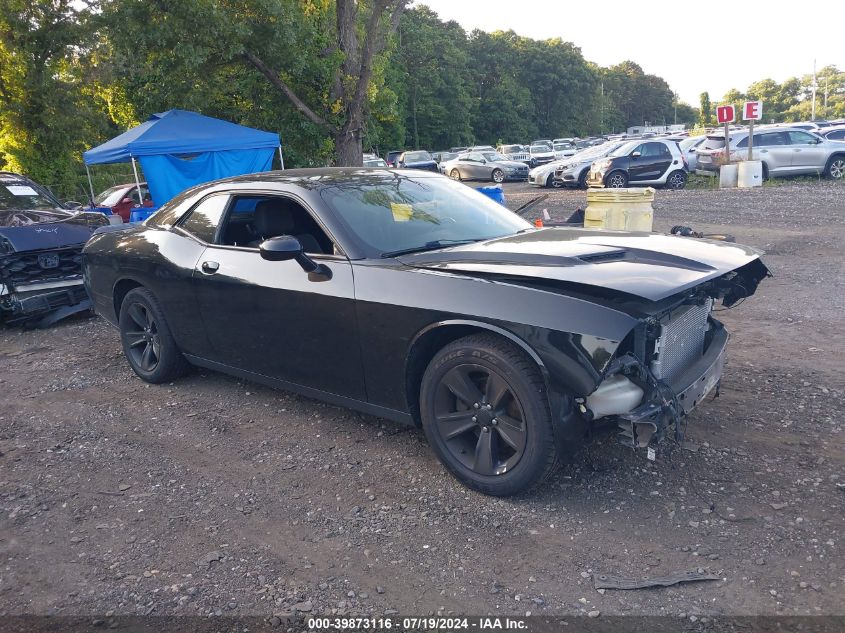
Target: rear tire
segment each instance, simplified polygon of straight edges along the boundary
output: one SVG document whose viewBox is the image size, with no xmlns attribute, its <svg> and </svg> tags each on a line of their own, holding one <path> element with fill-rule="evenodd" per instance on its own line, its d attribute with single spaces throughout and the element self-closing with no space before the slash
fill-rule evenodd
<svg viewBox="0 0 845 633">
<path fill-rule="evenodd" d="M 578 178 L 577 183 L 577 188 L 582 190 L 587 189 L 587 180 L 589 168 L 585 168 L 581 173 Z"/>
<path fill-rule="evenodd" d="M 685 187 L 687 180 L 687 176 L 685 172 L 681 170 L 675 170 L 667 176 L 666 185 L 668 189 L 679 190 Z"/>
<path fill-rule="evenodd" d="M 825 170 L 824 175 L 828 178 L 836 180 L 841 180 L 845 175 L 845 156 L 839 155 L 835 155 L 829 160 Z"/>
<path fill-rule="evenodd" d="M 605 188 L 624 188 L 628 186 L 628 177 L 625 172 L 618 170 L 612 172 L 605 177 Z"/>
<path fill-rule="evenodd" d="M 494 335 L 480 333 L 457 340 L 444 347 L 432 359 L 421 381 L 420 410 L 425 434 L 436 455 L 448 470 L 466 486 L 488 495 L 505 496 L 520 493 L 542 482 L 555 468 L 557 457 L 551 415 L 544 382 L 537 367 L 523 351 L 512 343 Z"/>
<path fill-rule="evenodd" d="M 462 179 L 461 175 L 458 169 L 452 169 L 449 175 L 451 179 L 458 181 L 461 181 Z"/>
<path fill-rule="evenodd" d="M 190 367 L 175 342 L 167 324 L 164 314 L 155 296 L 148 290 L 142 287 L 137 287 L 128 292 L 120 306 L 119 325 L 123 350 L 131 368 L 144 381 L 154 384 L 168 382 L 184 374 Z"/>
</svg>

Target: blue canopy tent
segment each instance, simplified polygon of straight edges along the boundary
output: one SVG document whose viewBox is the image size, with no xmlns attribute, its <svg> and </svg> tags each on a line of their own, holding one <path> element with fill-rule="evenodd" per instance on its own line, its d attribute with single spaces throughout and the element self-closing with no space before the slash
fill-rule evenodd
<svg viewBox="0 0 845 633">
<path fill-rule="evenodd" d="M 135 159 L 140 161 L 154 202 L 158 207 L 191 186 L 221 178 L 270 170 L 273 152 L 278 148 L 282 169 L 284 165 L 279 135 L 239 125 L 188 111 L 174 109 L 153 115 L 144 123 L 94 148 L 83 153 L 93 201 L 94 194 L 89 165 L 132 162 L 136 183 L 141 190 Z"/>
</svg>

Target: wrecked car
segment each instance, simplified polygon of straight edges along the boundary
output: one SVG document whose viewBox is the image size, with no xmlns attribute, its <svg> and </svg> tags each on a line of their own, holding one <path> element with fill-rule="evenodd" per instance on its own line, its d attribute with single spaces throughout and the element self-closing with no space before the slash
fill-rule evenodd
<svg viewBox="0 0 845 633">
<path fill-rule="evenodd" d="M 624 443 L 650 449 L 671 431 L 680 432 L 684 416 L 716 389 L 723 372 L 728 333 L 712 312 L 717 302 L 729 307 L 752 295 L 768 271 L 755 250 L 734 244 L 657 234 L 535 227 L 475 190 L 436 174 L 408 170 L 329 168 L 242 176 L 197 187 L 180 195 L 141 225 L 98 230 L 83 251 L 86 284 L 98 312 L 118 328 L 127 362 L 138 376 L 150 383 L 169 382 L 194 364 L 412 425 L 421 426 L 438 458 L 463 484 L 490 495 L 511 495 L 541 482 L 557 461 L 579 445 L 593 425 L 615 422 Z"/>
<path fill-rule="evenodd" d="M 47 190 L 23 176 L 9 172 L 0 172 L 0 325 L 45 326 L 76 312 L 89 309 L 91 305 L 84 288 L 81 265 L 81 252 L 83 246 L 94 230 L 109 223 L 107 218 L 100 213 L 70 211 Z"/>
</svg>

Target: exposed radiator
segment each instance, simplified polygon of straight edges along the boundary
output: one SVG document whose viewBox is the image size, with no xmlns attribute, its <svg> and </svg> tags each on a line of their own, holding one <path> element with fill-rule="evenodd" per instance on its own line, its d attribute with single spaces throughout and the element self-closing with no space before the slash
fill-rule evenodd
<svg viewBox="0 0 845 633">
<path fill-rule="evenodd" d="M 708 328 L 708 319 L 712 306 L 712 299 L 708 299 L 704 304 L 685 306 L 673 312 L 668 320 L 662 322 L 660 335 L 655 344 L 655 358 L 651 364 L 651 372 L 659 379 L 670 384 L 685 371 L 688 367 L 702 356 L 704 351 L 705 336 Z"/>
</svg>

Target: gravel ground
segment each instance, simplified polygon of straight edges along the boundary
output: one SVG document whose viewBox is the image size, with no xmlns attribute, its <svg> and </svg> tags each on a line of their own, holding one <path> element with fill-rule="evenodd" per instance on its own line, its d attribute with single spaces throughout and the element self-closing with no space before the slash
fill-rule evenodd
<svg viewBox="0 0 845 633">
<path fill-rule="evenodd" d="M 842 551 L 845 452 L 843 448 L 843 265 L 842 246 L 844 186 L 827 183 L 747 190 L 657 191 L 655 229 L 684 224 L 706 232 L 724 232 L 765 251 L 773 275 L 752 299 L 722 315 L 733 335 L 721 397 L 702 404 L 690 418 L 687 445 L 664 444 L 655 463 L 601 435 L 539 491 L 517 498 L 496 500 L 463 489 L 436 461 L 419 431 L 202 370 L 167 386 L 148 386 L 133 376 L 121 354 L 117 333 L 99 318 L 69 320 L 47 331 L 4 330 L 0 341 L 0 614 L 92 615 L 96 614 L 221 615 L 498 613 L 703 616 L 729 614 L 845 614 L 845 581 Z M 721 580 L 639 591 L 595 591 L 591 574 L 639 576 L 703 569 Z M 583 191 L 535 190 L 517 183 L 504 187 L 512 209 L 540 193 L 551 194 L 543 205 L 559 220 L 586 203 Z"/>
</svg>

